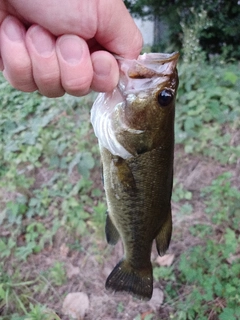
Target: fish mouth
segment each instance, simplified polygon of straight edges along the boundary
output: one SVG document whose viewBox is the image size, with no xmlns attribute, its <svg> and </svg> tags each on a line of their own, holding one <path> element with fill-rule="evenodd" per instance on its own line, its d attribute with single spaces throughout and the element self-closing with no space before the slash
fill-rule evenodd
<svg viewBox="0 0 240 320">
<path fill-rule="evenodd" d="M 138 103 L 146 100 L 148 96 L 153 94 L 159 86 L 168 88 L 171 80 L 176 78 L 176 65 L 179 57 L 179 53 L 175 52 L 171 54 L 155 53 L 146 53 L 134 60 L 130 60 L 115 56 L 118 62 L 120 71 L 120 77 L 118 85 L 112 92 L 99 94 L 91 110 L 91 120 L 95 134 L 98 138 L 100 145 L 108 150 L 112 155 L 116 155 L 126 159 L 135 155 L 123 146 L 119 139 L 119 132 L 123 131 L 129 135 L 134 135 L 138 138 L 145 132 L 140 128 L 133 127 L 126 121 L 126 111 L 138 98 Z M 172 90 L 175 90 L 176 84 L 175 80 L 174 85 Z"/>
<path fill-rule="evenodd" d="M 179 52 L 174 52 L 170 54 L 160 53 L 145 53 L 141 55 L 136 59 L 131 60 L 122 58 L 122 57 L 115 55 L 115 57 L 119 64 L 120 70 L 125 74 L 132 78 L 140 78 L 138 79 L 146 78 L 150 78 L 154 76 L 162 76 L 166 75 L 170 73 L 175 69 L 180 55 Z"/>
<path fill-rule="evenodd" d="M 136 59 L 131 60 L 122 58 L 118 56 L 115 56 L 118 62 L 120 71 L 120 79 L 117 87 L 123 98 L 131 94 L 137 94 L 145 92 L 146 94 L 158 85 L 162 83 L 167 82 L 174 72 L 175 72 L 177 63 L 180 55 L 178 52 L 175 52 L 170 54 L 158 53 L 146 53 L 140 56 Z"/>
<path fill-rule="evenodd" d="M 178 52 L 175 52 L 170 54 L 158 53 L 146 53 L 138 57 L 137 62 L 149 70 L 153 70 L 155 75 L 160 77 L 170 73 L 174 70 L 178 61 L 178 59 L 180 55 Z M 146 76 L 148 76 L 148 73 L 146 73 Z M 128 71 L 131 72 L 131 70 Z"/>
</svg>

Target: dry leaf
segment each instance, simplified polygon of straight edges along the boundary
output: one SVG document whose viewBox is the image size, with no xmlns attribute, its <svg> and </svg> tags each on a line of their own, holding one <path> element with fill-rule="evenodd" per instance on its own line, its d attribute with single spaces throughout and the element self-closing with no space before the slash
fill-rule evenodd
<svg viewBox="0 0 240 320">
<path fill-rule="evenodd" d="M 69 251 L 69 247 L 64 243 L 60 246 L 60 255 L 64 258 L 66 258 L 68 255 Z"/>
<path fill-rule="evenodd" d="M 167 254 L 165 255 L 161 257 L 159 257 L 161 256 L 157 257 L 156 262 L 159 266 L 169 266 L 167 267 L 171 266 L 171 265 L 173 262 L 175 255 L 173 254 Z"/>
<path fill-rule="evenodd" d="M 232 253 L 227 260 L 228 263 L 231 264 L 235 261 L 235 260 L 240 259 L 240 254 L 236 255 L 232 255 Z"/>
</svg>

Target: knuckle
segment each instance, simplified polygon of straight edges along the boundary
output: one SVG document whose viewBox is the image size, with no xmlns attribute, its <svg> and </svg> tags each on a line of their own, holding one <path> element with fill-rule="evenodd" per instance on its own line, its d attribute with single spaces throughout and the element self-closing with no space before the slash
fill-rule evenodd
<svg viewBox="0 0 240 320">
<path fill-rule="evenodd" d="M 13 59 L 11 63 L 6 65 L 8 66 L 4 66 L 4 72 L 6 76 L 6 78 L 13 87 L 19 90 L 26 92 L 30 92 L 36 90 L 36 86 L 33 79 L 32 74 L 31 64 L 28 63 L 23 61 L 17 61 Z"/>
<path fill-rule="evenodd" d="M 65 79 L 63 86 L 67 93 L 75 95 L 83 95 L 89 92 L 90 87 L 91 83 L 91 79 L 89 79 L 89 77 L 84 78 L 83 77 L 76 79 Z"/>
<path fill-rule="evenodd" d="M 47 73 L 40 73 L 42 74 L 38 75 L 38 79 L 35 81 L 41 84 L 41 86 L 45 86 L 49 87 L 48 86 L 52 87 L 55 83 L 59 82 L 59 74 L 57 73 L 49 73 L 45 72 Z"/>
</svg>

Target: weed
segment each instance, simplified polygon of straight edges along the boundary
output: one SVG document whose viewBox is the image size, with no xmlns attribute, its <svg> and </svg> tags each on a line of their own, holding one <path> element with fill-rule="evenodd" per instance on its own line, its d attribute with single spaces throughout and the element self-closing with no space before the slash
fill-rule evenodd
<svg viewBox="0 0 240 320">
<path fill-rule="evenodd" d="M 181 319 L 208 319 L 209 314 L 213 318 L 219 316 L 219 319 L 236 319 L 240 311 L 240 297 L 239 293 L 240 279 L 240 260 L 237 254 L 240 243 L 238 232 L 238 227 L 240 223 L 240 218 L 237 210 L 239 202 L 239 193 L 231 184 L 229 178 L 232 176 L 228 173 L 224 173 L 212 181 L 211 185 L 203 189 L 202 194 L 206 207 L 206 211 L 212 220 L 212 225 L 195 225 L 191 227 L 191 233 L 195 236 L 201 238 L 204 243 L 191 248 L 186 252 L 181 255 L 178 268 L 155 267 L 153 272 L 155 280 L 166 281 L 165 290 L 167 294 L 167 300 L 170 304 L 174 302 L 174 308 L 177 312 L 172 314 L 172 318 L 177 317 L 179 320 L 179 313 Z M 181 292 L 181 297 L 179 300 L 179 289 L 185 287 L 185 292 Z"/>
<path fill-rule="evenodd" d="M 57 315 L 56 313 L 52 311 L 41 305 L 34 305 L 30 304 L 30 310 L 27 317 L 26 316 L 25 320 L 61 320 Z"/>
<path fill-rule="evenodd" d="M 192 198 L 192 192 L 188 191 L 189 190 L 184 189 L 183 184 L 178 184 L 178 186 L 175 182 L 174 184 L 172 198 L 172 199 L 174 202 L 178 202 L 182 200 L 191 200 Z"/>
<path fill-rule="evenodd" d="M 117 307 L 117 312 L 120 313 L 124 312 L 124 307 L 122 303 L 120 302 Z"/>
<path fill-rule="evenodd" d="M 68 96 L 57 99 L 47 99 L 37 93 L 29 94 L 22 93 L 13 89 L 1 77 L 0 82 L 1 115 L 0 124 L 0 187 L 2 195 L 0 197 L 0 257 L 4 264 L 14 266 L 18 263 L 19 267 L 11 276 L 5 267 L 1 269 L 1 279 L 0 283 L 1 293 L 0 312 L 4 315 L 15 313 L 14 319 L 20 318 L 23 314 L 30 319 L 58 319 L 56 314 L 30 298 L 37 289 L 46 292 L 50 282 L 53 286 L 61 286 L 67 281 L 64 266 L 59 262 L 55 263 L 48 273 L 49 281 L 44 277 L 37 276 L 36 281 L 24 279 L 24 274 L 19 271 L 28 258 L 52 247 L 53 238 L 60 227 L 64 227 L 65 232 L 81 237 L 94 229 L 88 224 L 92 214 L 96 213 L 91 209 L 94 205 L 97 209 L 100 195 L 98 190 L 92 187 L 93 183 L 90 179 L 90 171 L 98 160 L 96 154 L 96 140 L 90 128 L 88 98 L 78 99 Z"/>
<path fill-rule="evenodd" d="M 66 281 L 67 280 L 66 275 L 65 269 L 63 263 L 59 262 L 56 262 L 53 267 L 52 266 L 49 270 L 49 277 L 48 275 L 49 280 L 54 284 L 52 285 L 59 286 L 63 285 Z"/>
<path fill-rule="evenodd" d="M 240 210 L 240 194 L 236 187 L 231 187 L 230 179 L 232 175 L 230 172 L 226 172 L 219 176 L 213 181 L 212 181 L 211 185 L 207 187 L 202 190 L 202 195 L 205 199 L 206 207 L 206 213 L 211 215 L 212 222 L 220 226 L 221 224 L 226 229 L 226 225 L 231 226 L 234 230 L 238 231 L 238 227 L 240 224 L 240 218 L 239 214 Z"/>
<path fill-rule="evenodd" d="M 150 313 L 152 314 L 148 314 L 145 316 L 140 314 L 135 317 L 134 320 L 143 320 L 141 319 L 146 320 L 152 320 L 154 316 L 154 314 Z"/>
<path fill-rule="evenodd" d="M 12 310 L 14 306 L 15 311 L 19 311 L 21 313 L 27 314 L 27 311 L 25 305 L 27 301 L 29 301 L 31 294 L 30 286 L 32 286 L 36 282 L 33 280 L 26 281 L 21 279 L 20 274 L 20 270 L 16 269 L 13 274 L 6 273 L 2 263 L 0 266 L 0 309 L 4 308 L 6 310 Z"/>
<path fill-rule="evenodd" d="M 237 70 L 234 65 L 229 65 L 226 70 L 221 66 L 207 66 L 193 63 L 191 64 L 184 64 L 180 65 L 179 70 L 180 83 L 178 93 L 176 111 L 176 142 L 184 144 L 185 151 L 192 154 L 200 153 L 208 157 L 213 158 L 222 163 L 236 163 L 240 156 L 240 149 L 239 144 L 233 138 L 232 128 L 239 129 L 239 118 L 240 112 L 238 107 L 240 103 L 240 98 L 238 93 L 238 89 L 240 78 L 239 67 Z"/>
</svg>

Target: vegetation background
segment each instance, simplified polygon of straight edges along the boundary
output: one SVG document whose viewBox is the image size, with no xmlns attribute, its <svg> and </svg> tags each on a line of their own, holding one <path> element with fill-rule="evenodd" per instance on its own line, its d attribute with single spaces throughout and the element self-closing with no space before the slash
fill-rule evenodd
<svg viewBox="0 0 240 320">
<path fill-rule="evenodd" d="M 125 2 L 134 15 L 150 18 L 155 21 L 155 42 L 153 48 L 145 48 L 144 51 L 161 51 L 165 52 L 180 50 L 182 56 L 179 66 L 180 83 L 176 107 L 176 125 L 175 172 L 173 198 L 174 231 L 170 249 L 164 259 L 159 259 L 153 247 L 154 286 L 157 299 L 149 302 L 141 302 L 126 295 L 111 295 L 104 291 L 105 278 L 122 255 L 121 243 L 113 248 L 107 245 L 104 236 L 106 204 L 101 181 L 101 169 L 97 142 L 89 121 L 89 112 L 96 95 L 91 94 L 81 99 L 67 96 L 57 99 L 47 99 L 36 92 L 31 94 L 22 93 L 12 89 L 1 77 L 0 86 L 0 260 L 0 320 L 72 319 L 62 308 L 63 301 L 68 293 L 81 291 L 87 294 L 90 304 L 84 319 L 187 320 L 229 320 L 240 319 L 240 117 L 240 6 L 238 1 L 177 1 L 138 0 Z M 164 33 L 158 31 L 164 21 Z"/>
</svg>

